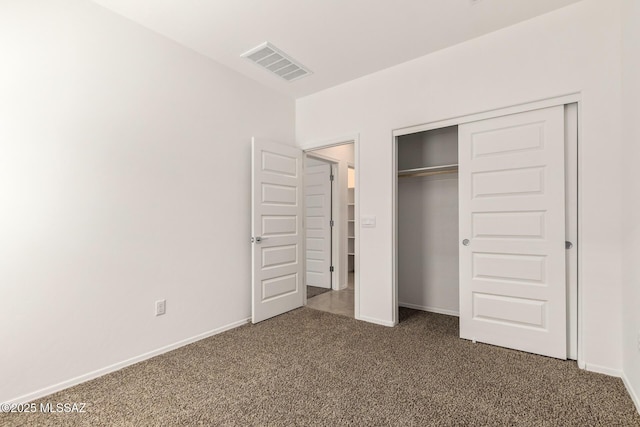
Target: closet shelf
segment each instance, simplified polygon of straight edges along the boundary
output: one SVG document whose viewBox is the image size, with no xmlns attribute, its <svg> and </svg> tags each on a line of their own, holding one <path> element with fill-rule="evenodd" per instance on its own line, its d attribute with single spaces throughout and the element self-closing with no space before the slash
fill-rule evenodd
<svg viewBox="0 0 640 427">
<path fill-rule="evenodd" d="M 417 177 L 451 173 L 456 173 L 458 170 L 458 164 L 449 164 L 451 165 L 446 165 L 427 167 L 411 169 L 399 170 L 398 173 L 398 177 L 400 178 Z"/>
</svg>

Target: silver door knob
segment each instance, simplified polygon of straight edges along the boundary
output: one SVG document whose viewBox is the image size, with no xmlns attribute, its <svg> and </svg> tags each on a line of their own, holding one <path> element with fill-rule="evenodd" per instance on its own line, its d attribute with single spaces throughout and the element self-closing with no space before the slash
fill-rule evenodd
<svg viewBox="0 0 640 427">
<path fill-rule="evenodd" d="M 464 239 L 462 242 L 462 243 L 464 246 L 468 246 L 470 243 L 469 239 Z"/>
<path fill-rule="evenodd" d="M 255 238 L 255 242 L 257 243 L 261 243 L 262 241 L 262 237 L 258 236 Z"/>
<path fill-rule="evenodd" d="M 565 241 L 565 249 L 571 249 L 573 247 L 573 243 L 569 241 Z"/>
</svg>

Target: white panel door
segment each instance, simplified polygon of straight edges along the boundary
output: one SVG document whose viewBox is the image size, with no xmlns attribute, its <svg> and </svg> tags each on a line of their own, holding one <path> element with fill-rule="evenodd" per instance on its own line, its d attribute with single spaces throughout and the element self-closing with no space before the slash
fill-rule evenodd
<svg viewBox="0 0 640 427">
<path fill-rule="evenodd" d="M 305 207 L 306 261 L 306 285 L 324 288 L 331 288 L 331 228 L 330 224 L 331 218 L 331 166 L 327 164 L 313 166 L 306 166 L 305 171 Z"/>
<path fill-rule="evenodd" d="M 252 322 L 256 323 L 299 307 L 303 305 L 303 261 L 302 257 L 303 241 L 302 218 L 303 213 L 302 192 L 303 187 L 302 164 L 302 151 L 297 148 L 253 138 L 252 144 Z"/>
<path fill-rule="evenodd" d="M 567 357 L 567 339 L 565 251 L 564 107 L 559 106 L 459 125 L 459 178 L 460 208 L 459 212 L 461 248 L 460 253 L 460 334 L 463 338 L 563 359 Z"/>
</svg>

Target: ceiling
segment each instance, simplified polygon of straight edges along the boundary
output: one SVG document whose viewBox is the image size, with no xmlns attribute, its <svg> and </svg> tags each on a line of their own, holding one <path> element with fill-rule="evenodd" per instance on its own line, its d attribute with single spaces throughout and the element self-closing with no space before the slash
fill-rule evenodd
<svg viewBox="0 0 640 427">
<path fill-rule="evenodd" d="M 92 0 L 103 6 L 217 61 L 247 76 L 294 98 L 302 97 L 357 78 L 410 60 L 574 3 L 580 0 L 281 0 Z M 239 55 L 267 40 L 314 72 L 312 75 L 292 82 L 287 82 L 257 66 Z"/>
</svg>

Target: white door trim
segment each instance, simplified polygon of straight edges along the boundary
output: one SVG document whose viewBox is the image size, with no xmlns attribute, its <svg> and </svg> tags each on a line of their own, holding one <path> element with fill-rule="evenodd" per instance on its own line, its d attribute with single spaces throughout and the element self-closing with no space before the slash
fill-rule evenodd
<svg viewBox="0 0 640 427">
<path fill-rule="evenodd" d="M 298 143 L 298 147 L 304 151 L 314 150 L 319 149 L 327 148 L 335 146 L 347 144 L 352 142 L 355 143 L 359 142 L 359 133 L 346 134 L 346 135 L 312 141 L 308 141 L 303 143 Z M 357 158 L 357 150 L 356 152 L 356 160 Z"/>
<path fill-rule="evenodd" d="M 306 142 L 307 143 L 298 143 L 298 147 L 306 153 L 307 151 L 325 148 L 352 143 L 354 144 L 354 148 L 355 188 L 355 216 L 356 220 L 355 233 L 355 252 L 354 268 L 355 272 L 354 277 L 354 315 L 355 319 L 361 320 L 360 309 L 360 255 L 360 245 L 359 226 L 359 207 L 360 203 L 359 188 L 359 170 L 360 158 L 359 147 L 360 137 L 358 133 L 354 133 L 343 136 Z"/>
<path fill-rule="evenodd" d="M 564 105 L 578 102 L 582 99 L 580 93 L 574 93 L 556 97 L 519 104 L 496 109 L 479 112 L 457 117 L 440 120 L 423 124 L 400 128 L 393 130 L 393 137 L 396 137 L 419 132 L 463 124 L 469 122 L 487 119 L 539 109 L 560 105 Z"/>
<path fill-rule="evenodd" d="M 578 263 L 579 259 L 578 252 L 578 205 L 579 201 L 578 192 L 578 113 L 579 103 L 565 104 L 564 110 L 565 116 L 565 184 L 566 240 L 572 242 L 574 248 L 566 251 L 567 261 L 566 265 L 568 277 L 567 312 L 568 321 L 567 338 L 568 359 L 579 360 L 578 347 L 580 328 L 580 319 L 581 311 L 577 310 L 580 305 L 578 301 L 579 296 L 578 289 Z"/>
<path fill-rule="evenodd" d="M 311 151 L 304 151 L 306 157 L 314 158 L 320 160 L 333 164 L 338 164 L 340 159 L 336 159 L 329 156 Z"/>
<path fill-rule="evenodd" d="M 397 229 L 398 214 L 397 209 L 397 156 L 397 140 L 399 136 L 461 124 L 485 119 L 559 105 L 577 104 L 578 132 L 578 137 L 574 139 L 576 145 L 574 149 L 569 149 L 572 155 L 577 155 L 577 161 L 573 173 L 577 174 L 574 181 L 577 186 L 568 189 L 576 195 L 578 205 L 572 210 L 579 218 L 582 210 L 581 185 L 582 181 L 580 164 L 582 157 L 579 139 L 582 129 L 582 113 L 581 92 L 569 94 L 512 105 L 502 108 L 478 112 L 456 117 L 399 128 L 392 130 L 392 154 L 391 158 L 392 168 L 392 244 L 392 325 L 398 325 L 398 275 L 397 246 L 398 242 Z M 577 364 L 582 369 L 586 368 L 584 356 L 585 340 L 583 324 L 583 292 L 578 292 L 577 301 Z M 574 247 L 579 255 L 581 251 L 582 224 L 578 220 L 577 229 L 577 245 L 574 241 Z M 577 262 L 576 287 L 579 287 L 579 279 L 582 275 L 582 259 L 578 256 Z"/>
</svg>

